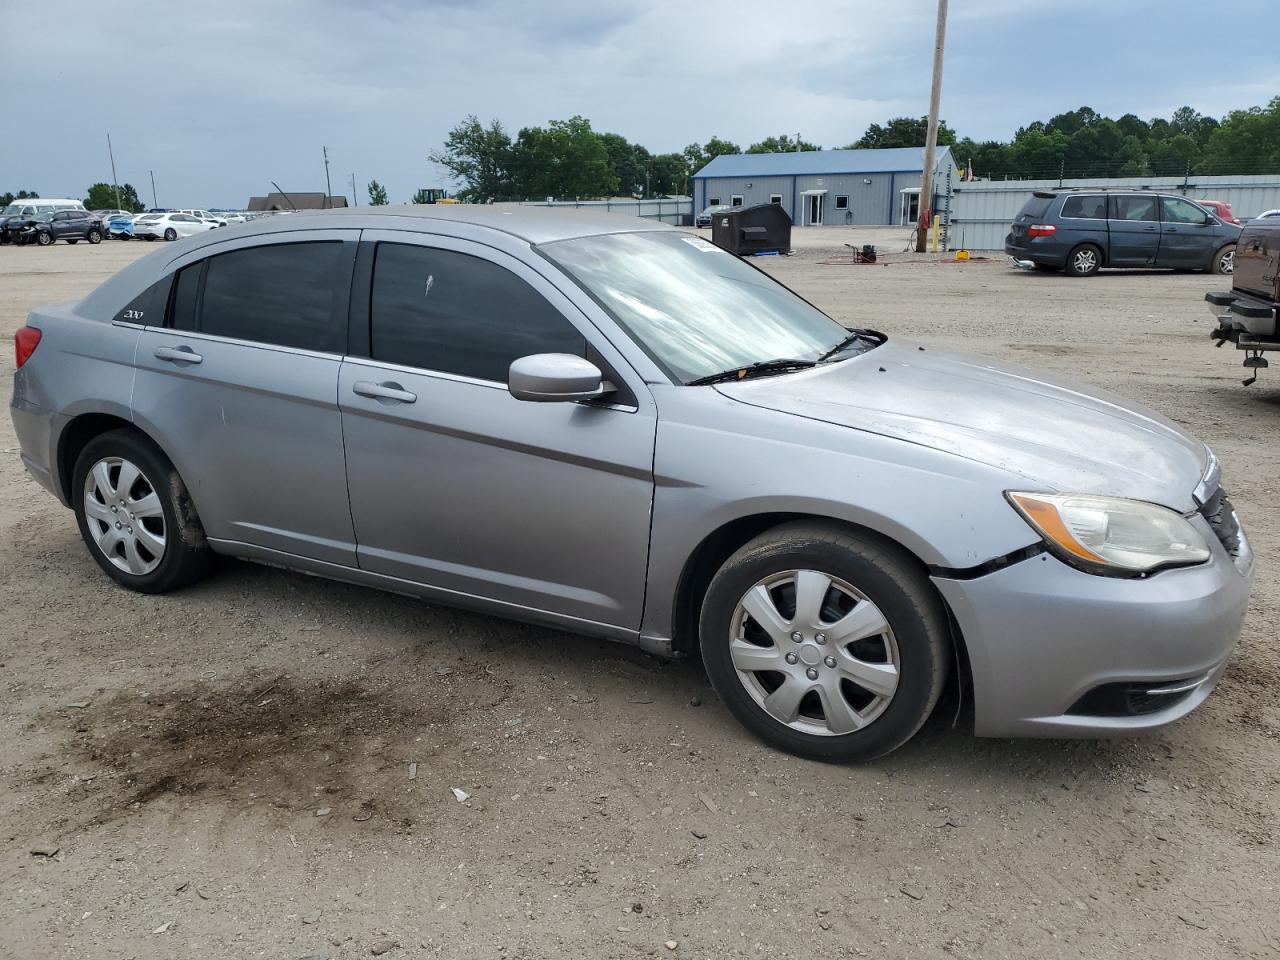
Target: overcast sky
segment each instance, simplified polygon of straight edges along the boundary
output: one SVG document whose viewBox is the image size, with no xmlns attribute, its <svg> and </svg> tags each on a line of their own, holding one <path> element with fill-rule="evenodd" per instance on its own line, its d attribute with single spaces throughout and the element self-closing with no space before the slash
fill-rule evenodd
<svg viewBox="0 0 1280 960">
<path fill-rule="evenodd" d="M 649 0 L 640 3 L 609 0 L 217 0 L 208 4 L 169 0 L 0 0 L 0 94 L 7 134 L 0 160 L 0 191 L 28 188 L 47 196 L 82 196 L 91 182 L 110 179 L 105 136 L 112 133 L 119 180 L 132 182 L 150 205 L 149 170 L 154 170 L 158 200 L 163 206 L 241 207 L 276 181 L 287 190 L 324 190 L 323 145 L 328 145 L 334 194 L 350 191 L 354 171 L 362 204 L 371 177 L 387 185 L 392 202 L 406 202 L 417 188 L 445 182 L 426 157 L 461 117 L 499 118 L 510 131 L 577 114 L 660 153 L 717 135 L 745 145 L 769 135 L 798 132 L 827 148 L 852 142 L 872 122 L 928 112 L 935 0 Z M 1248 23 L 1275 25 L 1275 0 L 1247 0 L 1207 5 L 1197 0 L 952 0 L 941 114 L 963 137 L 1008 139 L 1020 125 L 1086 104 L 1108 115 L 1166 116 L 1183 103 L 1218 117 L 1231 109 L 1263 104 L 1280 92 L 1280 60 Z"/>
</svg>

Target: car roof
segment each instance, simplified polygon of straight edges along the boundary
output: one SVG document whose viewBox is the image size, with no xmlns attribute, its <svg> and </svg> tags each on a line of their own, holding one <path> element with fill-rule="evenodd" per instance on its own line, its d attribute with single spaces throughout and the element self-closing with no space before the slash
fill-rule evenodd
<svg viewBox="0 0 1280 960">
<path fill-rule="evenodd" d="M 513 204 L 416 205 L 340 208 L 330 210 L 302 211 L 286 218 L 266 217 L 236 228 L 238 236 L 309 229 L 391 229 L 435 232 L 442 221 L 491 229 L 520 238 L 531 244 L 614 233 L 678 229 L 665 224 L 631 216 L 567 207 L 524 206 Z"/>
</svg>

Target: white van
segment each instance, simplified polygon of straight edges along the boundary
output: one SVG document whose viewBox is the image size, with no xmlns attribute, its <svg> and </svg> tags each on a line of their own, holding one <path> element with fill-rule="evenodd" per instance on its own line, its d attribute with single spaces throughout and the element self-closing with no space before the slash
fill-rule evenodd
<svg viewBox="0 0 1280 960">
<path fill-rule="evenodd" d="M 15 216 L 26 218 L 51 210 L 64 209 L 84 209 L 83 201 L 64 198 L 28 198 L 14 201 L 4 208 L 0 213 L 0 219 Z"/>
</svg>

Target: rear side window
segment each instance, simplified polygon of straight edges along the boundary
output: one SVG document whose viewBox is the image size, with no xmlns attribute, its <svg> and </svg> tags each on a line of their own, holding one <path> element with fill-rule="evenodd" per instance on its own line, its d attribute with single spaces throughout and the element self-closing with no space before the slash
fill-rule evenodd
<svg viewBox="0 0 1280 960">
<path fill-rule="evenodd" d="M 1046 195 L 1033 194 L 1024 204 L 1018 215 L 1018 220 L 1022 221 L 1041 220 L 1055 198 L 1051 195 Z"/>
<path fill-rule="evenodd" d="M 340 295 L 340 281 L 349 280 L 341 241 L 318 241 L 245 248 L 216 256 L 183 269 L 178 276 L 172 311 L 172 326 L 213 335 L 329 353 L 344 353 L 346 337 L 345 298 Z"/>
<path fill-rule="evenodd" d="M 1157 212 L 1157 202 L 1154 196 L 1117 195 L 1112 197 L 1112 207 L 1110 219 L 1117 220 L 1154 222 L 1159 220 Z"/>
<path fill-rule="evenodd" d="M 1061 216 L 1065 218 L 1090 219 L 1106 219 L 1106 197 L 1101 195 L 1094 195 L 1086 196 L 1074 195 L 1067 198 L 1063 206 Z"/>
<path fill-rule="evenodd" d="M 480 379 L 506 383 L 511 362 L 526 355 L 554 352 L 585 356 L 587 342 L 574 326 L 539 293 L 510 271 L 485 259 L 457 252 L 407 244 L 381 243 L 377 247 L 371 295 L 371 353 L 374 360 Z"/>
</svg>

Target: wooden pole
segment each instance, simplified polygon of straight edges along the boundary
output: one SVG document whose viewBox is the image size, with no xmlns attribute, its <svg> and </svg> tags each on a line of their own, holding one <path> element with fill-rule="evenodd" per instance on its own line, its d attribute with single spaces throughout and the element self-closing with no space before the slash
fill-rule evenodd
<svg viewBox="0 0 1280 960">
<path fill-rule="evenodd" d="M 938 132 L 944 45 L 948 0 L 938 0 L 936 32 L 930 107 L 923 169 L 915 252 L 925 252 L 927 235 L 927 218 L 932 216 L 933 173 L 936 160 L 937 132 Z"/>
</svg>

